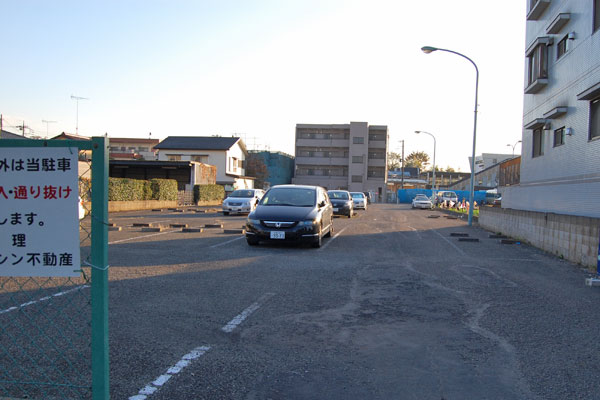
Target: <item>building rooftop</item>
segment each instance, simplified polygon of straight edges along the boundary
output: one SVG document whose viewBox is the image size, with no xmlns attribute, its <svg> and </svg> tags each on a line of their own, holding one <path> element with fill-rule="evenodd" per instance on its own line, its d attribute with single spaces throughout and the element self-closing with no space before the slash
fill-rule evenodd
<svg viewBox="0 0 600 400">
<path fill-rule="evenodd" d="M 187 149 L 210 150 L 229 150 L 236 142 L 240 141 L 240 137 L 211 137 L 189 136 L 169 136 L 158 144 L 153 147 L 156 149 Z"/>
</svg>

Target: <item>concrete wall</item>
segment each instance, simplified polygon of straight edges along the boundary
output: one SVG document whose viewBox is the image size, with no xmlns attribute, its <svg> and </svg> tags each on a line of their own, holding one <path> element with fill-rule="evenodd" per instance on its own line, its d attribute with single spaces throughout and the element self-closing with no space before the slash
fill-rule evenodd
<svg viewBox="0 0 600 400">
<path fill-rule="evenodd" d="M 177 200 L 170 201 L 150 200 L 144 201 L 108 201 L 108 211 L 111 212 L 127 211 L 155 209 L 156 208 L 173 208 L 177 207 Z M 91 204 L 87 204 L 85 208 L 90 210 Z"/>
<path fill-rule="evenodd" d="M 600 239 L 600 219 L 594 218 L 518 210 L 493 207 L 481 207 L 479 217 L 479 226 L 493 232 L 498 232 L 527 243 L 573 262 L 578 263 L 594 270 L 597 268 L 599 243 Z"/>
</svg>

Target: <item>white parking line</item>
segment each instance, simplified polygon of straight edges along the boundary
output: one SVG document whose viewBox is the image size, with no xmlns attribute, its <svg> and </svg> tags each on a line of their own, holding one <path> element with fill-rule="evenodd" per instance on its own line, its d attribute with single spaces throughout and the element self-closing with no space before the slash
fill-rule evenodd
<svg viewBox="0 0 600 400">
<path fill-rule="evenodd" d="M 210 246 L 210 248 L 214 248 L 222 246 L 233 242 L 244 238 L 244 236 L 240 236 L 240 237 L 224 242 Z"/>
<path fill-rule="evenodd" d="M 185 368 L 190 365 L 192 361 L 200 357 L 210 350 L 210 346 L 201 346 L 196 348 L 189 353 L 185 355 L 174 365 L 168 368 L 166 372 L 158 377 L 153 381 L 140 389 L 137 395 L 131 396 L 127 400 L 145 400 L 157 391 L 175 375 L 179 373 Z M 241 313 L 235 317 L 227 324 L 221 328 L 224 332 L 230 333 L 238 326 L 249 316 L 254 312 L 259 309 L 264 302 L 274 295 L 274 293 L 267 293 L 262 296 L 254 303 L 248 307 Z"/>
<path fill-rule="evenodd" d="M 18 306 L 14 306 L 4 310 L 0 310 L 0 314 L 2 314 L 17 310 L 28 306 L 46 301 L 50 300 L 53 297 L 57 297 L 76 291 L 86 288 L 91 287 L 88 285 L 82 285 L 62 292 L 56 293 L 52 295 L 40 298 L 40 299 L 24 303 Z"/>
<path fill-rule="evenodd" d="M 433 232 L 439 236 L 443 239 L 458 251 L 461 255 L 469 257 L 468 256 L 468 255 L 457 246 L 448 239 L 438 232 L 434 230 Z"/>
<path fill-rule="evenodd" d="M 262 304 L 271 297 L 274 296 L 274 293 L 266 293 L 254 303 L 248 307 L 238 315 L 231 320 L 231 321 L 221 328 L 221 330 L 227 333 L 230 333 L 238 326 L 249 316 L 254 312 L 259 309 Z"/>
<path fill-rule="evenodd" d="M 319 251 L 323 250 L 327 247 L 339 236 L 340 236 L 343 231 L 349 227 L 345 227 L 342 229 L 323 245 L 318 249 Z"/>
<path fill-rule="evenodd" d="M 161 387 L 172 377 L 180 372 L 185 368 L 190 365 L 192 361 L 200 357 L 210 350 L 210 346 L 201 346 L 194 349 L 189 353 L 185 355 L 174 365 L 167 369 L 166 373 L 160 376 L 140 390 L 137 395 L 129 397 L 129 400 L 144 400 L 155 392 Z"/>
<path fill-rule="evenodd" d="M 139 236 L 126 239 L 118 240 L 107 243 L 110 244 L 115 244 L 123 242 L 131 241 L 133 240 L 162 235 L 170 233 L 177 231 L 178 230 L 169 230 L 169 231 L 157 233 L 146 235 Z"/>
</svg>

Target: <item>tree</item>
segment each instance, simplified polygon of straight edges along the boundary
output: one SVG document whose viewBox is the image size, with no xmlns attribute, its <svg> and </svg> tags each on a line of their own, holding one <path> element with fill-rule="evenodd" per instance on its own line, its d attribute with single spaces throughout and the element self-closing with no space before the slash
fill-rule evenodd
<svg viewBox="0 0 600 400">
<path fill-rule="evenodd" d="M 449 166 L 447 166 L 445 170 L 445 172 L 453 173 L 457 171 L 453 168 Z"/>
<path fill-rule="evenodd" d="M 408 155 L 405 159 L 405 167 L 414 167 L 418 168 L 422 171 L 429 163 L 429 156 L 424 152 L 421 151 L 417 152 L 413 152 Z"/>
<path fill-rule="evenodd" d="M 249 153 L 246 160 L 245 174 L 256 178 L 254 184 L 255 188 L 264 188 L 265 181 L 269 177 L 269 173 L 267 168 L 262 157 L 255 153 Z"/>
<path fill-rule="evenodd" d="M 392 170 L 401 168 L 402 159 L 401 155 L 397 153 L 393 152 L 389 152 L 387 156 L 388 157 L 387 166 L 388 170 Z"/>
</svg>

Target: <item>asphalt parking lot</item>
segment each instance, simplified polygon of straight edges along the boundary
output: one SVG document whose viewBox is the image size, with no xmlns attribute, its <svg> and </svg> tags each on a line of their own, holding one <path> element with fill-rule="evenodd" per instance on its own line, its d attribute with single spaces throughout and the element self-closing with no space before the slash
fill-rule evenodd
<svg viewBox="0 0 600 400">
<path fill-rule="evenodd" d="M 122 229 L 109 232 L 111 396 L 116 399 L 533 399 L 596 398 L 600 385 L 597 376 L 599 290 L 583 285 L 588 273 L 579 267 L 522 244 L 505 245 L 485 231 L 432 210 L 410 210 L 410 205 L 372 204 L 367 212 L 359 211 L 354 218 L 335 218 L 334 233 L 320 249 L 277 243 L 248 247 L 241 233 L 223 233 L 242 229 L 246 216 L 224 216 L 216 212 L 174 211 L 141 211 L 110 214 L 110 222 Z M 162 231 L 149 232 L 137 224 L 162 225 Z M 182 232 L 181 223 L 190 228 L 203 228 L 203 232 Z"/>
</svg>

